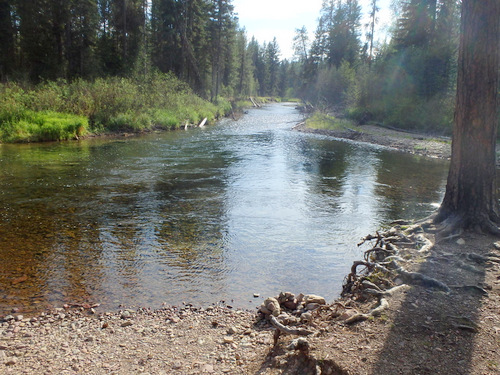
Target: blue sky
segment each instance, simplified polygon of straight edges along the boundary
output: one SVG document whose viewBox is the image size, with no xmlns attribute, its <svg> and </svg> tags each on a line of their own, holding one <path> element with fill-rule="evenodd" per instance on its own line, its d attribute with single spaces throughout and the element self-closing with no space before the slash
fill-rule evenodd
<svg viewBox="0 0 500 375">
<path fill-rule="evenodd" d="M 310 34 L 311 41 L 317 25 L 317 21 L 323 0 L 233 0 L 235 11 L 238 15 L 240 26 L 246 28 L 249 40 L 253 35 L 260 43 L 272 41 L 275 36 L 281 49 L 281 57 L 290 59 L 293 55 L 292 43 L 296 28 L 306 27 Z M 379 7 L 381 10 L 378 15 L 379 21 L 377 27 L 381 29 L 387 28 L 390 21 L 391 16 L 389 8 L 390 0 L 379 0 Z M 371 0 L 359 0 L 360 5 L 362 5 L 364 16 L 368 13 L 368 5 Z M 362 23 L 368 22 L 363 19 Z"/>
</svg>

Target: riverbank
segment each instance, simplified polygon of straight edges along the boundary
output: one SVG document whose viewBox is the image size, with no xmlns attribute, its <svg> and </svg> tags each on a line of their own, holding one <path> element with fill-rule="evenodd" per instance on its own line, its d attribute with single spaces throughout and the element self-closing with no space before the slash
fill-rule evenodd
<svg viewBox="0 0 500 375">
<path fill-rule="evenodd" d="M 20 310 L 2 318 L 0 329 L 0 360 L 3 366 L 2 373 L 87 374 L 133 374 L 137 373 L 164 374 L 472 374 L 497 374 L 500 369 L 500 252 L 495 237 L 469 235 L 434 245 L 432 234 L 427 235 L 425 246 L 419 231 L 414 228 L 412 232 L 397 232 L 398 260 L 408 272 L 418 272 L 436 283 L 416 278 L 403 280 L 395 274 L 379 271 L 366 279 L 391 292 L 386 292 L 383 303 L 365 293 L 353 290 L 344 297 L 309 312 L 308 318 L 295 323 L 290 319 L 291 328 L 304 327 L 313 333 L 306 337 L 306 350 L 295 350 L 291 345 L 294 335 L 281 335 L 274 346 L 274 327 L 259 313 L 234 309 L 226 305 L 199 308 L 189 305 L 171 306 L 155 311 L 144 309 L 97 313 L 89 306 L 59 308 L 33 317 L 23 317 Z M 375 315 L 374 308 L 383 304 L 384 308 Z M 401 283 L 408 284 L 395 290 L 390 288 Z M 388 232 L 394 238 L 396 232 Z"/>
<path fill-rule="evenodd" d="M 349 129 L 345 128 L 341 130 L 319 129 L 315 129 L 308 127 L 305 123 L 301 123 L 294 127 L 294 130 L 306 133 L 321 134 L 340 139 L 345 139 L 379 145 L 400 151 L 434 158 L 449 159 L 451 155 L 451 139 L 443 138 L 438 138 L 431 136 L 394 130 L 374 125 L 364 125 L 358 126 L 359 130 Z"/>
<path fill-rule="evenodd" d="M 26 86 L 14 83 L 0 84 L 0 143 L 18 143 L 74 140 L 96 135 L 132 133 L 137 134 L 154 130 L 169 130 L 213 122 L 217 119 L 233 112 L 232 104 L 228 100 L 221 98 L 214 102 L 210 102 L 195 94 L 186 84 L 171 74 L 153 73 L 151 75 L 134 79 L 130 78 L 109 78 L 90 81 L 78 80 L 72 82 L 60 81 L 43 83 L 36 86 Z"/>
</svg>

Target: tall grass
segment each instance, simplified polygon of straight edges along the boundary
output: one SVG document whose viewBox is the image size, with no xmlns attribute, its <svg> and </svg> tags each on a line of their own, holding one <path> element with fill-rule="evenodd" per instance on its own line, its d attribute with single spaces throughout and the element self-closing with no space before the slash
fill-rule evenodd
<svg viewBox="0 0 500 375">
<path fill-rule="evenodd" d="M 155 73 L 145 79 L 137 80 L 126 78 L 115 78 L 98 79 L 92 82 L 81 80 L 69 83 L 63 80 L 50 82 L 27 88 L 17 84 L 0 84 L 0 142 L 26 142 L 74 139 L 89 133 L 133 131 L 138 132 L 157 128 L 170 129 L 186 124 L 197 124 L 206 117 L 210 122 L 230 112 L 232 106 L 227 100 L 219 99 L 215 105 L 195 95 L 186 84 L 170 74 Z"/>
</svg>

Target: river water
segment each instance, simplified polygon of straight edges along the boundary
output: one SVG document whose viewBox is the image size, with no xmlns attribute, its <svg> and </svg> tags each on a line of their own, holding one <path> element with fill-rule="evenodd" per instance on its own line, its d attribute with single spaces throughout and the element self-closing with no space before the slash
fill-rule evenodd
<svg viewBox="0 0 500 375">
<path fill-rule="evenodd" d="M 369 145 L 341 142 L 326 137 L 295 132 L 290 129 L 303 119 L 292 105 L 276 104 L 251 111 L 238 121 L 226 119 L 214 126 L 119 139 L 100 139 L 46 144 L 0 145 L 0 314 L 18 306 L 25 311 L 36 311 L 66 303 L 100 303 L 103 309 L 114 310 L 120 305 L 160 307 L 162 303 L 205 305 L 223 300 L 237 307 L 254 308 L 262 298 L 286 291 L 321 294 L 331 301 L 339 295 L 342 282 L 352 263 L 363 255 L 356 245 L 360 239 L 393 219 L 423 217 L 434 211 L 444 192 L 448 162 L 404 154 Z"/>
</svg>

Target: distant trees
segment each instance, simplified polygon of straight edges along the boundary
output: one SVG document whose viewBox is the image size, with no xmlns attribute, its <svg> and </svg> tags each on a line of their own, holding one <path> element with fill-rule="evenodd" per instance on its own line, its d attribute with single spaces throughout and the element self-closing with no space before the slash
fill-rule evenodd
<svg viewBox="0 0 500 375">
<path fill-rule="evenodd" d="M 377 43 L 375 37 L 378 8 L 378 0 L 370 0 L 365 27 L 366 42 L 362 42 L 361 9 L 357 0 L 328 0 L 323 3 L 316 32 L 308 50 L 304 52 L 300 42 L 303 38 L 303 30 L 296 30 L 296 49 L 298 58 L 294 63 L 294 70 L 299 72 L 300 83 L 296 85 L 296 93 L 304 99 L 329 109 L 334 108 L 361 122 L 376 121 L 403 128 L 417 128 L 437 132 L 450 132 L 453 112 L 453 98 L 455 90 L 456 65 L 459 25 L 459 3 L 455 0 L 400 0 L 394 2 L 398 16 L 388 37 L 389 42 L 385 44 Z"/>
<path fill-rule="evenodd" d="M 291 61 L 282 61 L 276 38 L 261 44 L 255 39 L 248 39 L 244 30 L 239 29 L 231 0 L 0 0 L 0 81 L 19 80 L 37 82 L 61 78 L 72 80 L 77 78 L 92 79 L 109 76 L 140 76 L 152 71 L 171 72 L 186 82 L 200 95 L 215 101 L 219 96 L 270 95 L 298 96 L 323 108 L 335 108 L 359 121 L 377 121 L 400 127 L 425 129 L 436 132 L 449 132 L 451 128 L 456 77 L 459 22 L 459 2 L 455 0 L 395 0 L 398 16 L 386 43 L 377 43 L 375 34 L 379 0 L 370 0 L 366 25 L 361 24 L 362 14 L 359 0 L 324 0 L 315 34 L 311 39 L 304 27 L 297 29 L 294 42 L 295 56 Z"/>
<path fill-rule="evenodd" d="M 29 81 L 34 83 L 61 78 L 71 80 L 78 78 L 91 79 L 99 77 L 140 75 L 155 69 L 164 72 L 172 72 L 185 81 L 200 95 L 215 100 L 220 95 L 278 95 L 283 89 L 288 63 L 282 64 L 276 39 L 261 46 L 256 40 L 248 41 L 244 31 L 239 29 L 231 0 L 0 0 L 0 80 Z"/>
</svg>

